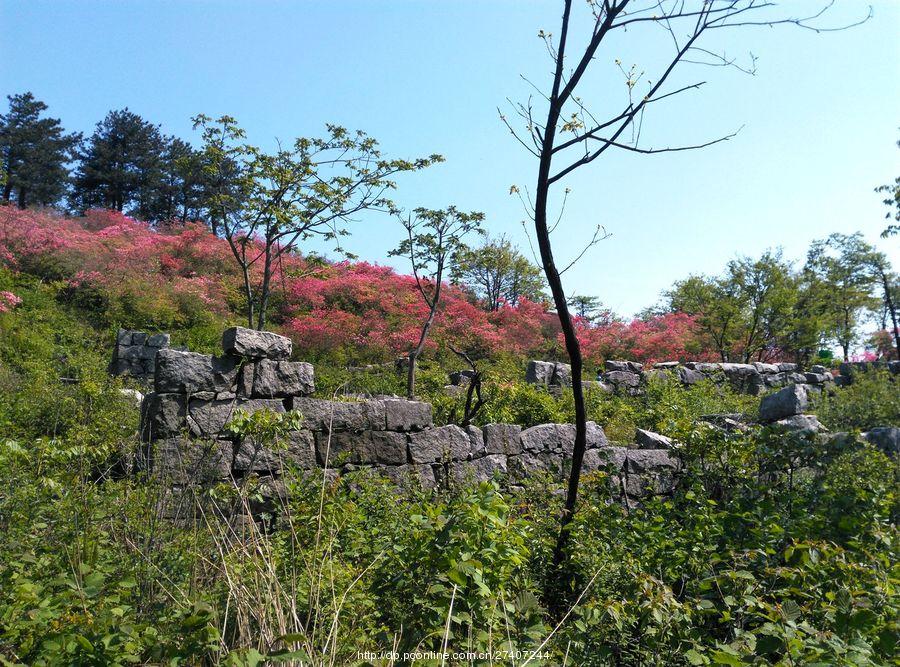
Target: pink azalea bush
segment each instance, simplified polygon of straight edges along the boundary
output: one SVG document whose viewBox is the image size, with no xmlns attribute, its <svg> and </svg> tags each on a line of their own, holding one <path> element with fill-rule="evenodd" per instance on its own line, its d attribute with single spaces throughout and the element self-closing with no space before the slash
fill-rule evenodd
<svg viewBox="0 0 900 667">
<path fill-rule="evenodd" d="M 241 320 L 240 276 L 226 243 L 199 223 L 154 227 L 114 211 L 92 210 L 75 219 L 49 211 L 22 210 L 0 205 L 0 265 L 61 283 L 70 302 L 103 312 L 106 324 L 166 329 L 188 328 L 205 323 L 211 329 Z M 299 354 L 312 358 L 327 357 L 349 361 L 387 361 L 407 352 L 417 340 L 427 311 L 411 276 L 399 274 L 390 268 L 366 262 L 321 263 L 309 261 L 298 255 L 286 255 L 273 279 L 279 290 L 273 295 L 271 321 L 294 341 Z M 547 304 L 522 300 L 516 307 L 506 306 L 489 313 L 465 289 L 449 285 L 427 348 L 432 352 L 452 346 L 480 354 L 555 359 L 565 358 L 558 320 Z M 596 325 L 581 319 L 577 324 L 587 364 L 594 367 L 609 357 L 645 361 L 709 358 L 694 332 L 694 318 L 683 314 L 669 314 L 627 323 L 610 319 Z M 7 300 L 2 307 L 8 309 L 15 304 Z"/>
</svg>

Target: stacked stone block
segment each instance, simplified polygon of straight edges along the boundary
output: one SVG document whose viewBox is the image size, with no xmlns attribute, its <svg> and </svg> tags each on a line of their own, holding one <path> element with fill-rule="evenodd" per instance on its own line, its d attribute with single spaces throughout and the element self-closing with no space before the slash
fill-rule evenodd
<svg viewBox="0 0 900 667">
<path fill-rule="evenodd" d="M 587 381 L 583 383 L 586 389 L 593 389 L 620 395 L 636 395 L 641 393 L 647 382 L 652 376 L 675 375 L 683 385 L 688 386 L 707 380 L 729 385 L 737 392 L 752 395 L 760 395 L 772 389 L 786 386 L 793 383 L 805 384 L 814 391 L 834 387 L 834 376 L 823 366 L 814 366 L 802 373 L 794 363 L 766 363 L 756 362 L 751 364 L 731 363 L 685 362 L 672 361 L 656 363 L 649 368 L 639 362 L 620 360 L 607 360 L 597 381 Z M 530 361 L 526 374 L 526 382 L 549 387 L 571 385 L 571 373 L 565 364 L 536 361 Z M 565 382 L 553 381 L 556 376 L 567 378 Z"/>
<path fill-rule="evenodd" d="M 561 481 L 567 477 L 576 432 L 573 424 L 544 424 L 525 429 L 511 424 L 490 424 L 484 427 L 434 426 L 430 404 L 393 398 L 341 402 L 313 398 L 314 372 L 310 364 L 288 361 L 292 351 L 289 338 L 235 327 L 223 335 L 223 355 L 217 356 L 167 349 L 158 352 L 153 392 L 143 399 L 141 426 L 144 468 L 174 485 L 188 487 L 240 479 L 252 474 L 276 481 L 288 466 L 305 471 L 331 470 L 331 475 L 367 471 L 398 481 L 411 480 L 428 488 L 489 479 L 498 474 L 514 485 L 535 474 L 544 472 Z M 589 472 L 603 468 L 612 474 L 615 489 L 635 497 L 672 491 L 680 463 L 665 449 L 629 449 L 610 446 L 602 429 L 591 421 L 588 425 L 584 471 Z M 303 417 L 300 429 L 289 433 L 277 447 L 258 447 L 238 440 L 225 427 L 236 410 L 298 411 Z M 647 446 L 669 446 L 661 436 Z"/>
<path fill-rule="evenodd" d="M 149 334 L 147 332 L 119 329 L 117 333 L 112 359 L 109 368 L 109 372 L 114 375 L 126 375 L 144 382 L 152 382 L 155 372 L 155 360 L 159 350 L 168 348 L 170 343 L 170 335 L 165 333 Z"/>
</svg>

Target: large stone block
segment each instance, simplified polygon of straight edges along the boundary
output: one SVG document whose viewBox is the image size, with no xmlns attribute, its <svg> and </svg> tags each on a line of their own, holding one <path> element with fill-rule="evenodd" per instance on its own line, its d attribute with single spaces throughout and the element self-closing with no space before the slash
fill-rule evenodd
<svg viewBox="0 0 900 667">
<path fill-rule="evenodd" d="M 478 458 L 485 455 L 486 451 L 484 434 L 482 429 L 473 425 L 469 425 L 464 428 L 469 438 L 470 444 L 470 458 Z"/>
<path fill-rule="evenodd" d="M 283 401 L 275 399 L 244 399 L 236 398 L 223 400 L 215 399 L 210 400 L 194 399 L 189 400 L 187 420 L 189 429 L 194 436 L 213 438 L 221 436 L 226 425 L 238 410 L 253 412 L 265 409 L 280 413 L 285 412 Z"/>
<path fill-rule="evenodd" d="M 680 460 L 665 450 L 635 449 L 627 451 L 625 469 L 630 474 L 636 474 L 666 472 L 666 471 L 677 472 L 681 466 Z"/>
<path fill-rule="evenodd" d="M 523 430 L 520 437 L 524 450 L 533 452 L 550 451 L 571 454 L 574 446 L 575 424 L 542 424 Z M 588 449 L 608 446 L 608 442 L 604 432 L 594 421 L 587 422 L 586 447 Z"/>
<path fill-rule="evenodd" d="M 223 333 L 222 346 L 225 353 L 253 359 L 261 359 L 265 358 L 278 360 L 290 358 L 292 351 L 292 343 L 289 338 L 269 332 L 255 330 L 242 327 L 233 327 L 228 329 Z"/>
<path fill-rule="evenodd" d="M 464 485 L 470 483 L 478 483 L 491 480 L 496 475 L 504 475 L 508 473 L 507 456 L 498 454 L 491 454 L 471 461 L 457 462 L 450 463 L 447 467 L 447 476 L 452 485 Z"/>
<path fill-rule="evenodd" d="M 263 359 L 253 364 L 253 372 L 252 393 L 253 397 L 274 397 L 305 396 L 314 393 L 314 369 L 311 364 L 303 362 L 279 361 Z"/>
<path fill-rule="evenodd" d="M 570 387 L 572 384 L 572 375 L 571 366 L 572 365 L 558 362 L 554 364 L 554 368 L 550 383 L 552 386 L 561 387 Z"/>
<path fill-rule="evenodd" d="M 603 381 L 613 386 L 616 392 L 630 394 L 635 393 L 639 389 L 641 382 L 641 378 L 639 374 L 627 371 L 610 371 L 603 374 Z"/>
<path fill-rule="evenodd" d="M 387 399 L 383 401 L 385 416 L 384 429 L 396 431 L 416 431 L 429 428 L 433 425 L 432 406 L 428 403 L 398 399 Z"/>
<path fill-rule="evenodd" d="M 410 461 L 414 463 L 435 463 L 445 461 L 465 461 L 469 458 L 471 446 L 468 434 L 460 427 L 456 425 L 447 425 L 409 434 L 409 451 Z"/>
<path fill-rule="evenodd" d="M 608 372 L 619 372 L 640 373 L 643 369 L 643 364 L 634 361 L 614 360 L 606 360 L 604 363 L 604 369 Z M 655 367 L 663 367 L 663 364 L 656 364 Z M 678 362 L 670 362 L 677 366 Z"/>
<path fill-rule="evenodd" d="M 141 405 L 140 434 L 142 440 L 147 442 L 167 437 L 181 435 L 186 429 L 187 400 L 185 396 L 180 394 L 167 394 L 149 393 L 144 398 Z"/>
<path fill-rule="evenodd" d="M 144 446 L 150 457 L 146 462 L 148 471 L 152 476 L 169 484 L 182 485 L 205 484 L 230 478 L 233 453 L 232 443 L 218 440 L 194 440 L 182 437 L 172 437 L 160 440 Z"/>
<path fill-rule="evenodd" d="M 385 402 L 377 400 L 373 401 L 332 401 L 303 397 L 288 398 L 288 404 L 291 409 L 298 411 L 303 415 L 303 428 L 316 431 L 346 431 L 385 430 Z"/>
<path fill-rule="evenodd" d="M 776 392 L 763 398 L 760 404 L 759 413 L 760 422 L 768 423 L 803 413 L 809 404 L 806 389 L 801 385 L 791 384 Z"/>
<path fill-rule="evenodd" d="M 199 392 L 213 392 L 230 391 L 236 382 L 240 364 L 234 357 L 214 357 L 209 355 L 180 351 L 169 348 L 164 348 L 155 352 L 156 360 L 155 388 L 157 393 L 178 393 L 191 394 Z"/>
<path fill-rule="evenodd" d="M 532 360 L 528 362 L 526 370 L 526 382 L 530 384 L 534 384 L 546 386 L 550 386 L 555 370 L 555 363 L 536 360 Z"/>
<path fill-rule="evenodd" d="M 279 472 L 286 466 L 291 466 L 304 470 L 316 469 L 316 460 L 314 444 L 314 437 L 311 431 L 302 430 L 289 432 L 286 436 L 282 438 L 275 448 L 260 447 L 249 440 L 244 440 L 237 446 L 234 461 L 234 469 L 242 473 L 251 472 L 265 473 L 274 472 Z"/>
<path fill-rule="evenodd" d="M 522 427 L 512 424 L 501 424 L 488 424 L 483 429 L 485 445 L 485 452 L 489 454 L 504 454 L 511 455 L 520 454 L 523 450 L 523 446 L 521 438 Z"/>
<path fill-rule="evenodd" d="M 521 454 L 507 457 L 508 474 L 515 480 L 524 480 L 534 475 L 541 474 L 548 474 L 556 480 L 561 480 L 563 471 L 563 454 L 559 452 L 547 451 L 534 452 L 525 450 Z"/>
<path fill-rule="evenodd" d="M 668 449 L 672 447 L 673 441 L 668 437 L 648 430 L 637 428 L 635 434 L 635 442 L 643 449 Z"/>
<path fill-rule="evenodd" d="M 158 348 L 165 348 L 169 346 L 170 342 L 170 334 L 166 333 L 157 333 L 148 337 L 146 345 Z"/>
<path fill-rule="evenodd" d="M 418 485 L 425 489 L 431 489 L 438 485 L 437 479 L 432 465 L 422 464 L 405 464 L 394 466 L 386 466 L 375 468 L 378 473 L 383 475 L 395 483 L 399 485 L 409 484 Z"/>
<path fill-rule="evenodd" d="M 679 367 L 677 370 L 678 377 L 682 384 L 690 386 L 701 382 L 706 379 L 706 375 L 696 370 L 684 367 Z"/>
<path fill-rule="evenodd" d="M 900 455 L 900 428 L 894 427 L 877 427 L 869 430 L 863 437 L 882 451 L 890 456 L 896 456 Z"/>
<path fill-rule="evenodd" d="M 804 433 L 812 433 L 827 432 L 827 430 L 819 421 L 815 415 L 798 414 L 775 421 L 775 424 L 793 432 Z"/>
<path fill-rule="evenodd" d="M 315 437 L 316 443 L 316 457 L 319 465 L 333 467 L 341 463 L 401 465 L 407 463 L 407 435 L 400 433 L 385 431 L 317 433 Z"/>
<path fill-rule="evenodd" d="M 602 469 L 614 474 L 618 474 L 624 471 L 627 456 L 629 449 L 622 447 L 604 447 L 595 449 L 588 449 L 585 453 L 582 466 L 583 472 L 589 472 Z"/>
</svg>

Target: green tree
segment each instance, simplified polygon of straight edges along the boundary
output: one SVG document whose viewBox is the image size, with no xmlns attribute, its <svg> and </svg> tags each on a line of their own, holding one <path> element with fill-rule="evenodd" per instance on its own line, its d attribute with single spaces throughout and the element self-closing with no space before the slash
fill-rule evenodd
<svg viewBox="0 0 900 667">
<path fill-rule="evenodd" d="M 876 188 L 874 192 L 884 193 L 885 197 L 883 203 L 888 207 L 888 211 L 885 217 L 890 220 L 893 219 L 894 223 L 889 224 L 882 233 L 882 238 L 886 238 L 892 235 L 900 233 L 900 175 L 891 183 L 885 184 Z M 900 141 L 898 141 L 896 146 L 900 147 Z"/>
<path fill-rule="evenodd" d="M 166 141 L 156 125 L 150 123 L 127 109 L 112 111 L 99 123 L 80 154 L 71 195 L 71 208 L 80 211 L 95 207 L 109 208 L 143 217 L 152 217 L 152 208 L 163 178 Z"/>
<path fill-rule="evenodd" d="M 148 186 L 146 201 L 142 202 L 140 213 L 142 219 L 153 221 L 179 221 L 183 223 L 201 218 L 203 214 L 205 196 L 211 185 L 205 175 L 202 153 L 194 149 L 186 141 L 173 137 L 167 137 L 165 141 L 165 150 L 161 159 L 159 173 Z"/>
<path fill-rule="evenodd" d="M 826 239 L 814 241 L 807 255 L 806 270 L 819 282 L 827 297 L 824 306 L 826 335 L 841 347 L 844 360 L 849 360 L 850 349 L 859 336 L 859 327 L 864 314 L 877 308 L 880 301 L 873 294 L 876 279 L 872 269 L 872 247 L 864 241 L 859 232 L 851 235 L 836 233 Z"/>
<path fill-rule="evenodd" d="M 0 163 L 3 201 L 9 202 L 14 199 L 20 208 L 30 205 L 54 205 L 64 196 L 68 181 L 67 163 L 71 160 L 73 151 L 80 140 L 80 135 L 65 133 L 58 119 L 41 117 L 49 107 L 29 93 L 8 96 L 9 111 L 0 117 Z"/>
<path fill-rule="evenodd" d="M 494 239 L 486 239 L 482 245 L 476 248 L 463 247 L 456 254 L 451 276 L 454 283 L 463 285 L 475 293 L 489 311 L 497 311 L 504 303 L 515 307 L 521 298 L 537 301 L 543 297 L 542 291 L 544 286 L 541 270 L 531 262 L 504 236 Z"/>
<path fill-rule="evenodd" d="M 483 233 L 480 226 L 484 218 L 483 213 L 475 212 L 465 213 L 452 206 L 442 210 L 417 208 L 409 215 L 400 218 L 408 237 L 389 255 L 407 257 L 410 261 L 417 288 L 428 309 L 428 313 L 422 326 L 418 341 L 408 355 L 407 380 L 407 397 L 412 400 L 415 395 L 416 364 L 423 351 L 440 305 L 444 279 L 453 271 L 449 265 L 465 246 L 466 236 Z"/>
<path fill-rule="evenodd" d="M 351 132 L 337 125 L 327 125 L 327 135 L 321 138 L 297 138 L 289 148 L 280 147 L 271 154 L 244 142 L 245 134 L 234 118 L 225 115 L 216 120 L 200 114 L 194 120 L 194 127 L 202 131 L 204 176 L 208 181 L 204 204 L 212 228 L 224 236 L 241 271 L 248 327 L 264 329 L 275 276 L 282 256 L 297 250 L 299 244 L 313 238 L 336 240 L 347 232 L 345 225 L 363 211 L 396 212 L 397 208 L 387 194 L 397 186 L 392 177 L 399 173 L 419 170 L 443 159 L 438 155 L 413 160 L 387 159 L 382 155 L 376 140 L 360 131 Z"/>
</svg>

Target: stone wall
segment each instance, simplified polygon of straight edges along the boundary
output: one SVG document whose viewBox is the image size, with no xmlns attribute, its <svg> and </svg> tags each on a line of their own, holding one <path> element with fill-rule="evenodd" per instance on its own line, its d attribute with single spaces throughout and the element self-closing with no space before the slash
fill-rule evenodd
<svg viewBox="0 0 900 667">
<path fill-rule="evenodd" d="M 114 375 L 126 375 L 147 383 L 152 382 L 155 371 L 156 357 L 158 350 L 169 348 L 170 336 L 166 333 L 148 334 L 147 332 L 119 329 L 117 335 L 109 370 Z"/>
<path fill-rule="evenodd" d="M 688 386 L 707 380 L 729 385 L 738 392 L 757 396 L 770 390 L 801 383 L 814 391 L 828 389 L 836 384 L 850 384 L 853 374 L 877 367 L 888 369 L 892 374 L 900 374 L 900 362 L 865 362 L 841 364 L 840 375 L 836 377 L 825 366 L 815 365 L 804 372 L 794 363 L 753 363 L 663 362 L 645 366 L 639 362 L 618 360 L 607 360 L 603 371 L 596 381 L 584 381 L 583 387 L 611 393 L 632 395 L 641 393 L 649 378 L 655 375 L 670 375 L 676 377 L 683 385 Z M 533 360 L 529 362 L 526 371 L 526 382 L 547 387 L 551 390 L 571 385 L 571 371 L 568 364 Z"/>
<path fill-rule="evenodd" d="M 484 427 L 434 426 L 431 404 L 395 398 L 383 398 L 345 402 L 313 398 L 315 372 L 309 363 L 287 361 L 291 354 L 291 340 L 274 334 L 233 327 L 223 335 L 223 355 L 216 356 L 166 349 L 158 351 L 153 391 L 144 398 L 141 410 L 142 468 L 180 487 L 243 479 L 251 474 L 277 481 L 288 467 L 331 475 L 366 472 L 382 475 L 398 482 L 413 482 L 427 488 L 444 487 L 470 480 L 485 480 L 497 475 L 514 485 L 541 471 L 561 480 L 566 477 L 576 429 L 573 424 L 544 424 L 525 429 L 512 424 L 491 424 Z M 680 466 L 667 439 L 649 433 L 631 447 L 611 447 L 601 427 L 590 421 L 584 471 L 609 470 L 614 491 L 633 497 L 672 492 Z M 247 410 L 298 411 L 303 417 L 302 425 L 275 448 L 255 448 L 251 442 L 238 440 L 224 428 L 237 409 Z"/>
</svg>

